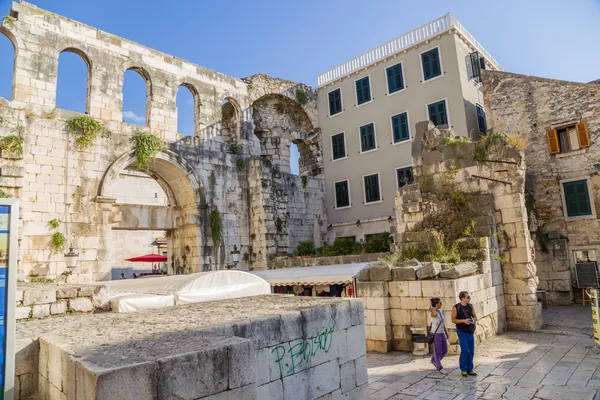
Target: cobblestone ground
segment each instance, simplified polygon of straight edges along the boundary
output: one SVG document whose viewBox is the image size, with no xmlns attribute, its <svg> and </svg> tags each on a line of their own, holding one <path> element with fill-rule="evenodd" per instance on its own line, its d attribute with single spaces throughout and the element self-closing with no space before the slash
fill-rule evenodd
<svg viewBox="0 0 600 400">
<path fill-rule="evenodd" d="M 499 399 L 520 400 L 540 399 L 549 400 L 577 400 L 581 399 L 600 400 L 600 357 L 595 351 L 592 336 L 590 307 L 574 307 L 550 307 L 544 311 L 545 328 L 536 333 L 510 332 L 490 339 L 476 348 L 475 367 L 478 377 L 461 378 L 458 366 L 458 356 L 449 356 L 444 359 L 444 370 L 449 374 L 445 376 L 435 371 L 430 361 L 430 356 L 416 357 L 409 353 L 397 352 L 386 354 L 368 354 L 370 400 L 406 400 L 410 399 L 447 400 Z"/>
</svg>

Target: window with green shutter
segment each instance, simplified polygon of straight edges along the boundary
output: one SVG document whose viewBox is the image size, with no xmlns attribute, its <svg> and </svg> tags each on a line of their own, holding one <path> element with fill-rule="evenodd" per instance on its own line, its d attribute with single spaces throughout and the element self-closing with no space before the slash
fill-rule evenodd
<svg viewBox="0 0 600 400">
<path fill-rule="evenodd" d="M 592 215 L 591 204 L 588 190 L 587 181 L 586 179 L 577 181 L 563 183 L 563 187 L 567 212 L 567 216 L 570 217 Z"/>
<path fill-rule="evenodd" d="M 438 47 L 431 50 L 421 54 L 422 61 L 423 75 L 425 81 L 436 77 L 441 75 L 441 66 Z"/>
<path fill-rule="evenodd" d="M 388 94 L 391 94 L 400 90 L 404 89 L 403 75 L 402 68 L 402 64 L 400 63 L 386 69 L 388 88 Z"/>
<path fill-rule="evenodd" d="M 365 152 L 376 148 L 376 144 L 374 128 L 374 124 L 372 123 L 360 127 L 361 152 Z"/>
<path fill-rule="evenodd" d="M 397 187 L 399 188 L 409 184 L 412 184 L 414 179 L 413 174 L 412 167 L 406 167 L 404 168 L 399 168 L 396 170 L 397 174 Z"/>
<path fill-rule="evenodd" d="M 407 112 L 392 116 L 392 123 L 393 139 L 394 143 L 399 143 L 397 142 L 408 140 L 409 138 L 409 132 L 408 117 Z"/>
<path fill-rule="evenodd" d="M 365 103 L 371 100 L 371 96 L 370 87 L 369 76 L 363 78 L 356 81 L 357 106 L 358 105 Z"/>
<path fill-rule="evenodd" d="M 374 175 L 365 176 L 364 179 L 365 201 L 367 203 L 376 202 L 381 200 L 379 184 L 379 174 L 372 174 Z"/>
<path fill-rule="evenodd" d="M 345 141 L 344 134 L 343 132 L 332 136 L 332 152 L 333 160 L 334 160 L 340 159 L 346 157 Z"/>
<path fill-rule="evenodd" d="M 335 200 L 336 208 L 350 207 L 349 188 L 348 181 L 335 182 L 335 187 Z"/>
<path fill-rule="evenodd" d="M 342 111 L 341 93 L 341 89 L 338 88 L 338 89 L 328 93 L 329 101 L 329 112 L 330 116 L 332 116 Z"/>
<path fill-rule="evenodd" d="M 437 126 L 448 125 L 448 119 L 446 107 L 446 102 L 447 101 L 443 100 L 438 102 L 427 105 L 429 115 L 429 119 Z"/>
</svg>

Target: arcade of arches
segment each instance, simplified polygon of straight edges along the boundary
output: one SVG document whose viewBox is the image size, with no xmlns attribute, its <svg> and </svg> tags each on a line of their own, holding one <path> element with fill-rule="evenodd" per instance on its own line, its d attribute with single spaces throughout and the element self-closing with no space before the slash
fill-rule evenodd
<svg viewBox="0 0 600 400">
<path fill-rule="evenodd" d="M 15 47 L 13 98 L 0 99 L 0 138 L 21 133 L 25 142 L 23 154 L 9 154 L 3 150 L 0 159 L 0 189 L 21 200 L 19 279 L 27 280 L 32 276 L 62 279 L 66 268 L 63 250 L 52 244 L 52 236 L 59 234 L 79 252 L 78 263 L 70 282 L 82 282 L 111 279 L 119 269 L 132 266 L 124 258 L 156 251 L 167 253 L 167 269 L 170 275 L 229 268 L 246 270 L 265 268 L 270 256 L 292 252 L 299 241 L 320 238 L 326 224 L 320 136 L 316 115 L 316 93 L 304 85 L 259 74 L 241 80 L 214 72 L 63 18 L 25 3 L 13 3 L 12 19 L 0 29 Z M 90 148 L 81 149 L 65 126 L 70 118 L 79 118 L 81 114 L 57 108 L 56 95 L 59 56 L 65 49 L 83 58 L 88 68 L 85 112 L 112 132 L 111 137 L 98 137 Z M 145 123 L 138 125 L 125 122 L 122 93 L 125 71 L 139 72 L 146 83 Z M 146 170 L 137 170 L 136 150 L 131 138 L 137 131 L 152 131 L 164 140 L 165 148 L 155 156 Z M 193 134 L 178 132 L 177 92 L 182 89 L 190 90 L 193 98 Z M 57 21 L 55 30 L 33 29 L 20 19 L 38 20 L 39 13 L 48 14 L 44 21 Z M 290 174 L 289 160 L 291 143 L 297 144 L 300 154 L 300 176 Z M 307 92 L 308 102 L 299 105 L 294 95 L 299 88 Z M 97 44 L 84 42 L 86 28 L 98 38 Z M 20 61 L 21 57 L 39 60 L 34 64 Z M 57 228 L 48 225 L 53 218 L 61 222 Z M 34 54 L 31 44 L 39 44 Z"/>
</svg>

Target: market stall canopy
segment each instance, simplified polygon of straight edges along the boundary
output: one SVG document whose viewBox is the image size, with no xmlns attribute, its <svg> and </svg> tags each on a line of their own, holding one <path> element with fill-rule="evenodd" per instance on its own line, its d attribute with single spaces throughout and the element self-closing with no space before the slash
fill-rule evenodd
<svg viewBox="0 0 600 400">
<path fill-rule="evenodd" d="M 252 271 L 251 273 L 260 277 L 273 286 L 304 285 L 308 286 L 317 285 L 347 284 L 353 282 L 354 277 L 356 277 L 360 271 L 376 263 L 358 263 L 354 264 L 344 264 L 324 266 L 305 267 L 295 268 L 284 268 L 272 270 Z"/>
<path fill-rule="evenodd" d="M 229 270 L 225 271 L 214 271 L 185 275 L 149 277 L 142 279 L 136 279 L 118 280 L 106 282 L 112 312 L 127 312 L 178 305 L 266 294 L 271 294 L 271 287 L 266 281 L 255 275 L 241 271 Z"/>
<path fill-rule="evenodd" d="M 132 258 L 126 259 L 126 261 L 135 262 L 167 262 L 168 258 L 165 256 L 157 254 L 146 254 L 146 255 L 134 257 Z"/>
</svg>

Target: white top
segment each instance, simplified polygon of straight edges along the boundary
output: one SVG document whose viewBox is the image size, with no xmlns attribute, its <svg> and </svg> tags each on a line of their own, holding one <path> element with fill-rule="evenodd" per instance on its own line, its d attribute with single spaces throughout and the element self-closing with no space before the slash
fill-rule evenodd
<svg viewBox="0 0 600 400">
<path fill-rule="evenodd" d="M 443 312 L 439 309 L 438 312 L 437 317 L 432 317 L 430 334 L 444 334 L 445 332 L 445 322 L 444 324 L 445 318 Z"/>
</svg>

